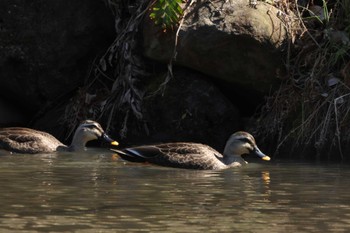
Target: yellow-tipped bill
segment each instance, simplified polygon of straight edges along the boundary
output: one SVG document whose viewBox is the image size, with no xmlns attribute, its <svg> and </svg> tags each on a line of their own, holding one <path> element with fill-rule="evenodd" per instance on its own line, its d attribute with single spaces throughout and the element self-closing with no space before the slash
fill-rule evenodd
<svg viewBox="0 0 350 233">
<path fill-rule="evenodd" d="M 117 141 L 113 141 L 109 144 L 116 146 L 120 145 L 119 144 Z"/>
<path fill-rule="evenodd" d="M 112 145 L 118 146 L 120 144 L 118 142 L 112 139 L 105 133 L 103 133 L 101 137 L 104 141 L 110 143 Z"/>
<path fill-rule="evenodd" d="M 268 161 L 270 161 L 271 158 L 270 157 L 266 155 L 262 152 L 260 150 L 257 146 L 255 146 L 253 152 L 255 154 L 263 160 Z"/>
</svg>

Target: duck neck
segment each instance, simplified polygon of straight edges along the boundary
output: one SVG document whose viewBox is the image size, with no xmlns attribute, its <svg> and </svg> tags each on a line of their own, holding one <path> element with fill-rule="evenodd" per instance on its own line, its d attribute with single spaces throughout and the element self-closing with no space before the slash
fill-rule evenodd
<svg viewBox="0 0 350 233">
<path fill-rule="evenodd" d="M 241 157 L 241 156 L 234 153 L 230 150 L 227 148 L 225 148 L 223 155 L 223 162 L 228 166 L 232 165 L 233 164 L 237 164 L 244 165 L 248 163 Z"/>
<path fill-rule="evenodd" d="M 85 149 L 86 141 L 83 136 L 83 135 L 78 132 L 75 132 L 71 145 L 69 147 L 69 151 L 83 151 Z"/>
<path fill-rule="evenodd" d="M 224 163 L 228 166 L 229 166 L 234 163 L 238 163 L 242 165 L 244 165 L 248 163 L 240 156 L 224 156 Z"/>
</svg>

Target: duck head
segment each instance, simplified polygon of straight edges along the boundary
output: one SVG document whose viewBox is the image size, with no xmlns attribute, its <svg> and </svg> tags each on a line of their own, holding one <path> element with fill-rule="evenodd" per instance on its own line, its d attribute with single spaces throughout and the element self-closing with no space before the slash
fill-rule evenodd
<svg viewBox="0 0 350 233">
<path fill-rule="evenodd" d="M 227 163 L 238 162 L 242 164 L 246 164 L 247 163 L 241 156 L 241 155 L 246 154 L 253 154 L 259 157 L 264 160 L 269 161 L 270 157 L 264 154 L 258 147 L 253 136 L 246 132 L 240 131 L 231 135 L 226 144 L 224 151 L 224 157 L 226 161 L 225 160 L 226 165 Z"/>
<path fill-rule="evenodd" d="M 93 140 L 100 139 L 113 145 L 118 145 L 118 142 L 115 141 L 108 136 L 104 131 L 100 124 L 94 121 L 90 120 L 84 120 L 78 127 L 75 132 L 72 143 L 70 147 L 75 151 L 82 150 L 84 149 L 87 142 Z"/>
</svg>

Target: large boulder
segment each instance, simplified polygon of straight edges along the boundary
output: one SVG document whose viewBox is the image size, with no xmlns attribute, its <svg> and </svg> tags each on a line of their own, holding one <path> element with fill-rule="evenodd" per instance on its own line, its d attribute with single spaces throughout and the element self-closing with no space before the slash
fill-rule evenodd
<svg viewBox="0 0 350 233">
<path fill-rule="evenodd" d="M 177 49 L 176 64 L 188 67 L 197 70 L 217 79 L 221 79 L 239 86 L 262 93 L 268 93 L 271 89 L 271 85 L 276 82 L 276 75 L 283 70 L 283 63 L 281 58 L 284 54 L 283 50 L 288 38 L 288 34 L 285 25 L 278 16 L 281 12 L 270 4 L 259 1 L 257 7 L 251 7 L 248 0 L 236 0 L 234 1 L 196 1 L 185 18 L 179 32 Z M 150 19 L 145 19 L 143 32 L 144 40 L 143 46 L 145 56 L 163 62 L 168 62 L 173 56 L 175 37 L 175 33 L 161 33 Z"/>
<path fill-rule="evenodd" d="M 127 135 L 127 142 L 132 144 L 180 141 L 191 141 L 204 143 L 208 144 L 221 151 L 223 148 L 230 134 L 242 128 L 241 120 L 239 111 L 211 82 L 206 80 L 208 78 L 203 74 L 183 68 L 174 70 L 174 78 L 168 83 L 164 92 L 156 95 L 152 95 L 144 100 L 144 118 L 149 132 L 141 131 L 136 127 L 129 127 Z"/>
<path fill-rule="evenodd" d="M 36 0 L 32 1 L 20 0 L 1 0 L 0 5 L 0 96 L 3 96 L 18 108 L 25 112 L 28 119 L 41 108 L 51 102 L 57 101 L 59 97 L 63 97 L 71 92 L 84 82 L 84 78 L 87 76 L 93 60 L 98 54 L 103 52 L 113 40 L 114 34 L 114 18 L 110 11 L 102 0 L 78 0 L 74 1 L 68 0 L 50 0 L 42 1 Z"/>
</svg>

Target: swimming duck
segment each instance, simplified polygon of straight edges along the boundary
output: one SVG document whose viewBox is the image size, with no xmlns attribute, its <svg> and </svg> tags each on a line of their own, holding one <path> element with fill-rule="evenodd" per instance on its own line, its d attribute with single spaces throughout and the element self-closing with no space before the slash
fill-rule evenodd
<svg viewBox="0 0 350 233">
<path fill-rule="evenodd" d="M 227 142 L 222 155 L 214 149 L 207 145 L 196 143 L 183 142 L 167 143 L 152 145 L 147 145 L 127 148 L 119 150 L 117 149 L 110 149 L 118 154 L 122 159 L 133 162 L 146 162 L 163 166 L 182 168 L 193 169 L 212 170 L 225 169 L 231 167 L 237 167 L 248 163 L 240 156 L 244 154 L 255 154 L 264 160 L 269 161 L 270 157 L 261 152 L 257 146 L 254 137 L 246 132 L 240 131 L 231 135 Z"/>
<path fill-rule="evenodd" d="M 17 127 L 3 128 L 0 129 L 0 150 L 2 149 L 8 151 L 18 153 L 27 153 L 31 154 L 42 153 L 46 153 L 58 151 L 83 151 L 87 142 L 92 140 L 101 139 L 114 145 L 118 145 L 118 143 L 110 138 L 103 130 L 99 123 L 91 120 L 84 120 L 78 127 L 75 132 L 71 145 L 67 146 L 62 143 L 53 136 L 48 133 L 28 128 Z"/>
</svg>

